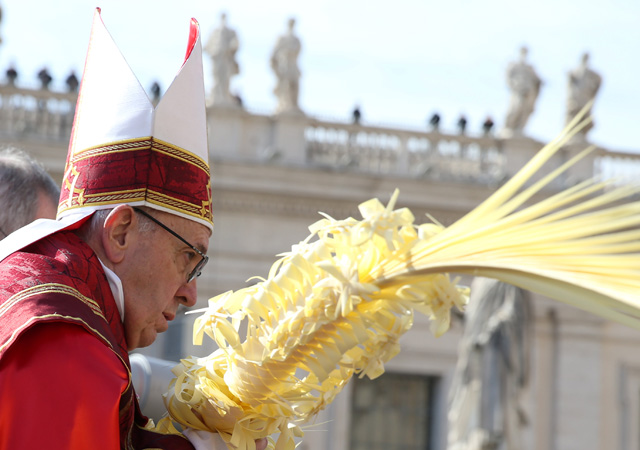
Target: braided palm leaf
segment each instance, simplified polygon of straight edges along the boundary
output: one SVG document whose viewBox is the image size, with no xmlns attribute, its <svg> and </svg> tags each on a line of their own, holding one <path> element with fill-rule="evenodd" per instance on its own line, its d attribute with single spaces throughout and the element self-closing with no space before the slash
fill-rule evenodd
<svg viewBox="0 0 640 450">
<path fill-rule="evenodd" d="M 354 375 L 376 377 L 384 373 L 384 364 L 400 351 L 398 339 L 412 327 L 414 311 L 431 317 L 432 331 L 437 337 L 448 330 L 451 308 L 463 309 L 468 299 L 468 288 L 458 285 L 459 279 L 450 279 L 449 272 L 495 278 L 640 329 L 640 299 L 640 202 L 624 200 L 640 191 L 639 187 L 617 186 L 610 182 L 586 181 L 527 207 L 525 203 L 587 153 L 589 149 L 533 184 L 526 183 L 587 121 L 575 125 L 576 119 L 562 136 L 545 147 L 515 176 L 479 206 L 448 228 L 435 223 L 416 224 L 409 209 L 395 209 L 397 191 L 385 208 L 376 198 L 360 205 L 362 220 L 325 218 L 310 227 L 311 235 L 282 256 L 273 266 L 267 278 L 250 287 L 213 298 L 194 325 L 194 342 L 200 344 L 205 334 L 214 339 L 220 348 L 207 357 L 184 359 L 174 371 L 177 377 L 165 399 L 171 418 L 183 426 L 219 432 L 230 448 L 254 449 L 254 439 L 279 433 L 278 442 L 270 441 L 270 448 L 294 449 L 294 438 L 302 435 L 299 425 L 327 406 Z M 241 325 L 247 329 L 242 337 L 239 332 Z"/>
</svg>

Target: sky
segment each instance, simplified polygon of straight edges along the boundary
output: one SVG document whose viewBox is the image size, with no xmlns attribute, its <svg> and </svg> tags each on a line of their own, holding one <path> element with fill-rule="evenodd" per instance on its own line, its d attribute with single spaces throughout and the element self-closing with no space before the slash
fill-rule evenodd
<svg viewBox="0 0 640 450">
<path fill-rule="evenodd" d="M 449 0 L 436 2 L 429 0 L 270 0 L 93 0 L 0 0 L 3 13 L 0 25 L 0 79 L 12 63 L 19 72 L 18 85 L 37 86 L 36 72 L 46 66 L 54 78 L 52 89 L 64 90 L 64 80 L 71 70 L 82 73 L 94 8 L 100 6 L 105 24 L 144 87 L 156 81 L 166 90 L 183 61 L 191 16 L 201 24 L 203 44 L 218 25 L 221 13 L 227 13 L 228 25 L 236 31 L 241 42 L 237 57 L 241 72 L 230 84 L 250 111 L 269 114 L 277 105 L 272 91 L 276 80 L 269 66 L 269 55 L 278 36 L 285 32 L 288 18 L 296 18 L 296 32 L 302 42 L 300 107 L 309 115 L 322 119 L 348 121 L 355 104 L 360 107 L 364 124 L 421 130 L 427 129 L 428 118 L 437 111 L 442 118 L 442 129 L 453 132 L 459 115 L 467 116 L 469 133 L 478 132 L 487 115 L 492 117 L 498 130 L 503 125 L 509 97 L 505 74 L 508 63 L 517 59 L 522 45 L 529 47 L 528 59 L 544 83 L 534 111 L 524 132 L 540 142 L 551 139 L 563 129 L 568 71 L 577 66 L 584 52 L 590 53 L 590 67 L 604 78 L 593 111 L 595 127 L 588 135 L 591 141 L 610 150 L 640 152 L 636 123 L 640 117 L 640 2 L 636 0 L 613 0 L 606 2 L 591 0 Z M 210 58 L 204 54 L 205 88 L 210 89 L 212 76 Z"/>
</svg>

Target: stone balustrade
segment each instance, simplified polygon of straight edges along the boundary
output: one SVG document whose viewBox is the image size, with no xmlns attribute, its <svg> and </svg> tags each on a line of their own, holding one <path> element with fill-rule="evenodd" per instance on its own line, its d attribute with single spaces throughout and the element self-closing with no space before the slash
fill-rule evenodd
<svg viewBox="0 0 640 450">
<path fill-rule="evenodd" d="M 506 162 L 501 141 L 490 136 L 474 137 L 466 135 L 454 135 L 435 132 L 426 132 L 367 126 L 334 122 L 311 120 L 305 130 L 305 140 L 308 163 L 333 168 L 340 168 L 384 175 L 393 175 L 421 177 L 443 180 L 453 180 L 486 183 L 499 183 L 507 175 Z"/>
<path fill-rule="evenodd" d="M 47 141 L 52 143 L 59 142 L 68 143 L 73 120 L 77 97 L 76 93 L 55 92 L 44 89 L 33 89 L 17 87 L 12 85 L 0 85 L 0 138 L 13 141 L 26 139 Z"/>
<path fill-rule="evenodd" d="M 620 182 L 632 182 L 637 183 L 638 175 L 640 172 L 640 155 L 634 153 L 630 153 L 609 151 L 599 151 L 596 158 L 594 172 L 605 178 L 614 178 Z"/>
<path fill-rule="evenodd" d="M 388 176 L 396 176 L 487 185 L 498 185 L 516 173 L 544 144 L 526 137 L 502 139 L 489 135 L 465 135 L 367 125 L 319 119 L 303 115 L 292 117 L 254 113 L 241 109 L 230 110 L 209 108 L 209 115 L 212 156 L 224 158 L 237 158 L 283 164 L 291 164 Z M 0 85 L 0 139 L 6 141 L 35 141 L 58 145 L 65 151 L 69 139 L 77 97 L 76 93 L 62 92 L 5 85 Z M 561 188 L 593 176 L 615 177 L 625 180 L 636 178 L 640 168 L 640 154 L 615 152 L 600 148 L 559 178 L 552 187 Z M 551 165 L 557 166 L 585 147 L 587 143 L 567 147 L 552 160 Z"/>
<path fill-rule="evenodd" d="M 490 135 L 474 136 L 367 126 L 310 119 L 305 131 L 305 140 L 308 163 L 335 169 L 351 170 L 384 175 L 423 177 L 435 180 L 497 185 L 512 176 L 546 144 L 526 137 L 502 139 Z M 623 182 L 634 181 L 640 171 L 640 155 L 596 148 L 591 154 L 576 164 L 552 184 L 551 188 L 563 188 L 592 177 L 615 178 Z M 583 142 L 570 145 L 561 150 L 550 162 L 550 167 L 557 167 L 590 144 Z"/>
</svg>

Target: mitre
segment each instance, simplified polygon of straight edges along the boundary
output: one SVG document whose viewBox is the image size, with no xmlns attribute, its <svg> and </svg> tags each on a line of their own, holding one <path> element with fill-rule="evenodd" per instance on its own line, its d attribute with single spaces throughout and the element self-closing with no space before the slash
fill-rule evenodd
<svg viewBox="0 0 640 450">
<path fill-rule="evenodd" d="M 110 208 L 117 204 L 143 205 L 187 218 L 213 229 L 207 144 L 206 114 L 202 64 L 202 51 L 198 23 L 192 19 L 185 61 L 175 79 L 157 105 L 152 102 L 125 60 L 104 25 L 98 8 L 95 13 L 84 73 L 80 88 L 58 210 L 58 219 L 82 211 Z"/>
<path fill-rule="evenodd" d="M 41 219 L 0 241 L 0 259 L 40 239 L 63 229 L 77 228 L 96 210 L 112 208 L 120 204 L 143 206 L 177 215 L 213 229 L 210 174 L 208 158 L 206 113 L 202 61 L 202 46 L 198 23 L 192 18 L 185 59 L 176 77 L 157 105 L 151 101 L 110 35 L 101 18 L 100 10 L 96 8 L 83 76 L 80 86 L 56 221 Z"/>
</svg>

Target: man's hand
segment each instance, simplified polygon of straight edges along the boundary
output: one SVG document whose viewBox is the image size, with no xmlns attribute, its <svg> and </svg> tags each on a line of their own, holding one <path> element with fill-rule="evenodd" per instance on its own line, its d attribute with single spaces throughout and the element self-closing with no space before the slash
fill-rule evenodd
<svg viewBox="0 0 640 450">
<path fill-rule="evenodd" d="M 265 450 L 268 444 L 268 442 L 267 438 L 261 438 L 263 439 L 256 440 L 256 450 Z"/>
</svg>

